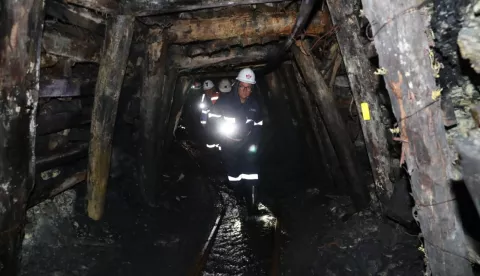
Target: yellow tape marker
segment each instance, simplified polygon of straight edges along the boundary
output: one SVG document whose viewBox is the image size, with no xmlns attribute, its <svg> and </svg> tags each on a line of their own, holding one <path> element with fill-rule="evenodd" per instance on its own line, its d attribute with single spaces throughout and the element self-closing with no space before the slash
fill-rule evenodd
<svg viewBox="0 0 480 276">
<path fill-rule="evenodd" d="M 370 120 L 370 113 L 368 103 L 364 102 L 362 104 L 361 102 L 361 107 L 363 118 L 366 122 L 366 120 Z"/>
</svg>

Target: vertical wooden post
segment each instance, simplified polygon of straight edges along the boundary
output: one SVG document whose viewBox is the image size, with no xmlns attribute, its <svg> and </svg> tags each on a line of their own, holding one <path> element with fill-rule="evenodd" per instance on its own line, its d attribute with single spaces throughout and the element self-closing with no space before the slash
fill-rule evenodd
<svg viewBox="0 0 480 276">
<path fill-rule="evenodd" d="M 449 177 L 451 163 L 439 99 L 429 54 L 427 14 L 418 8 L 419 2 L 415 0 L 395 1 L 381 1 L 363 0 L 363 11 L 372 24 L 375 45 L 379 56 L 379 63 L 382 69 L 395 116 L 399 124 L 400 136 L 398 140 L 402 142 L 402 162 L 406 161 L 415 202 L 414 215 L 421 227 L 428 267 L 434 276 L 473 276 L 472 268 L 467 255 L 467 241 L 459 216 Z"/>
<path fill-rule="evenodd" d="M 370 201 L 369 193 L 357 160 L 354 147 L 342 118 L 336 106 L 332 95 L 315 63 L 314 57 L 310 50 L 309 45 L 303 48 L 308 54 L 303 54 L 299 47 L 295 45 L 292 49 L 298 67 L 308 87 L 314 96 L 319 110 L 326 126 L 329 135 L 338 157 L 342 169 L 350 186 L 349 190 L 353 203 L 358 210 L 367 207 Z"/>
<path fill-rule="evenodd" d="M 172 108 L 173 100 L 175 89 L 177 76 L 177 72 L 175 69 L 171 69 L 166 77 L 161 100 L 161 105 L 157 108 L 159 108 L 159 122 L 157 125 L 158 137 L 157 150 L 157 154 L 156 159 L 159 166 L 157 174 L 160 175 L 163 170 L 165 162 L 165 157 L 168 150 L 165 146 L 169 134 L 167 132 L 168 124 L 170 117 L 170 112 Z M 157 187 L 161 185 L 160 180 L 162 179 L 158 179 Z"/>
<path fill-rule="evenodd" d="M 164 87 L 163 97 L 161 101 L 162 105 L 160 107 L 160 124 L 159 128 L 160 132 L 159 136 L 162 142 L 162 147 L 164 147 L 166 140 L 168 136 L 167 130 L 173 105 L 174 96 L 176 91 L 177 79 L 178 74 L 175 69 L 171 69 L 168 73 Z"/>
<path fill-rule="evenodd" d="M 89 217 L 95 220 L 99 220 L 103 215 L 107 184 L 109 175 L 112 141 L 119 98 L 122 85 L 133 32 L 134 17 L 121 15 L 111 19 L 107 23 L 106 34 L 104 42 L 102 59 L 101 60 L 95 90 L 94 105 L 92 114 L 91 125 L 91 135 L 89 151 L 88 178 L 87 182 L 88 190 L 88 205 L 87 209 Z"/>
<path fill-rule="evenodd" d="M 40 48 L 43 20 L 43 0 L 1 0 L 0 5 L 0 32 L 2 36 L 0 43 L 0 200 L 0 275 L 10 276 L 17 274 L 18 258 L 24 234 L 25 214 L 28 197 L 34 185 L 35 167 L 35 131 L 39 84 Z"/>
<path fill-rule="evenodd" d="M 356 7 L 356 1 L 346 0 L 327 0 L 332 22 L 337 25 L 336 34 L 349 80 L 352 93 L 358 112 L 364 139 L 369 158 L 375 184 L 373 190 L 381 202 L 385 203 L 393 192 L 393 184 L 389 178 L 389 174 L 391 169 L 391 157 L 388 148 L 388 142 L 387 135 L 390 135 L 387 128 L 382 121 L 382 113 L 378 91 L 378 77 L 373 74 L 374 70 L 367 56 L 366 49 L 360 40 L 361 30 L 358 20 L 354 12 L 354 7 Z M 370 118 L 362 117 L 363 113 L 361 107 L 362 103 L 368 106 Z"/>
<path fill-rule="evenodd" d="M 171 108 L 169 117 L 168 124 L 165 136 L 165 141 L 164 146 L 166 149 L 170 148 L 173 138 L 177 123 L 181 115 L 181 111 L 185 101 L 185 95 L 188 90 L 191 83 L 188 77 L 184 76 L 180 76 L 182 77 L 177 78 L 177 82 L 175 86 L 175 90 L 173 98 L 172 108 Z"/>
<path fill-rule="evenodd" d="M 299 68 L 294 67 L 294 72 L 299 88 L 299 94 L 303 101 L 311 128 L 314 135 L 317 146 L 320 156 L 321 163 L 316 165 L 323 167 L 324 178 L 326 178 L 327 182 L 332 184 L 334 183 L 339 186 L 344 186 L 343 175 L 339 173 L 338 161 L 329 137 L 324 135 L 326 132 L 325 127 L 321 118 L 316 117 L 316 104 L 310 100 L 309 94 L 298 69 Z"/>
<path fill-rule="evenodd" d="M 287 106 L 285 102 L 285 87 L 281 87 L 285 84 L 281 82 L 280 77 L 278 71 L 274 71 L 265 75 L 265 79 L 268 85 L 270 91 L 269 112 L 271 120 L 276 130 L 282 130 L 282 125 L 290 121 L 287 110 Z"/>
<path fill-rule="evenodd" d="M 161 168 L 157 162 L 158 153 L 157 149 L 161 143 L 159 136 L 160 133 L 157 128 L 161 122 L 160 118 L 163 104 L 162 101 L 164 91 L 165 75 L 165 66 L 167 55 L 167 42 L 165 36 L 161 36 L 159 40 L 147 42 L 144 65 L 142 93 L 140 103 L 141 138 L 139 162 L 139 181 L 141 192 L 147 203 L 151 206 L 155 206 L 157 194 L 157 181 L 161 180 L 157 171 Z"/>
<path fill-rule="evenodd" d="M 298 87 L 295 82 L 295 77 L 292 64 L 284 63 L 281 68 L 281 78 L 285 81 L 287 94 L 291 104 L 294 111 L 294 116 L 298 123 L 300 132 L 304 137 L 309 149 L 309 158 L 311 159 L 312 167 L 313 169 L 316 166 L 320 166 L 320 153 L 317 148 L 314 141 L 313 129 L 308 127 L 307 120 L 304 115 L 304 108 L 302 108 L 301 97 Z M 316 173 L 320 170 L 315 170 Z"/>
<path fill-rule="evenodd" d="M 315 104 L 315 100 L 311 100 L 311 96 L 310 99 L 313 104 L 313 115 L 315 119 L 318 133 L 319 136 L 323 145 L 325 157 L 327 163 L 323 163 L 328 165 L 328 169 L 331 170 L 335 184 L 336 189 L 348 193 L 350 192 L 350 188 L 348 186 L 347 179 L 344 173 L 340 164 L 341 163 L 340 158 L 341 156 L 336 152 L 334 144 L 331 137 L 329 135 L 327 127 L 324 120 L 320 114 L 319 107 Z"/>
</svg>

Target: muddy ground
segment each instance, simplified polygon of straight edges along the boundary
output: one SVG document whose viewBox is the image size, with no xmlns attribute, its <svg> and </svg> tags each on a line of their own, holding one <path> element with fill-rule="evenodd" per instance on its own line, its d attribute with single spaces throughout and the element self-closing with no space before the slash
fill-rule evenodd
<svg viewBox="0 0 480 276">
<path fill-rule="evenodd" d="M 139 189 L 128 175 L 121 174 L 110 181 L 107 196 L 105 214 L 100 222 L 91 221 L 86 215 L 85 208 L 85 185 L 80 184 L 73 190 L 68 191 L 29 210 L 26 234 L 23 246 L 22 275 L 185 275 L 201 248 L 215 217 L 215 195 L 200 175 L 195 163 L 191 162 L 185 151 L 176 151 L 178 163 L 172 162 L 164 176 L 166 190 L 159 207 L 151 208 L 141 203 Z"/>
<path fill-rule="evenodd" d="M 354 213 L 349 197 L 319 193 L 319 189 L 311 189 L 304 192 L 299 192 L 296 196 L 285 201 L 283 205 L 291 207 L 282 215 L 285 238 L 284 242 L 282 260 L 282 270 L 285 275 L 423 275 L 423 253 L 418 249 L 420 243 L 416 235 L 410 234 L 401 226 L 388 220 L 379 218 L 373 211 L 365 211 L 358 213 Z M 295 200 L 304 197 L 303 201 Z"/>
<path fill-rule="evenodd" d="M 271 275 L 276 270 L 282 275 L 423 275 L 423 256 L 416 236 L 409 233 L 402 227 L 369 211 L 355 213 L 349 199 L 319 185 L 305 174 L 305 167 L 293 171 L 281 170 L 263 165 L 264 179 L 261 200 L 264 204 L 262 212 L 256 221 L 247 222 L 241 218 L 245 208 L 237 203 L 226 183 L 223 170 L 215 153 L 188 139 L 188 135 L 177 135 L 177 140 L 172 147 L 168 159 L 169 166 L 163 173 L 165 191 L 159 207 L 153 208 L 143 205 L 134 180 L 134 174 L 115 170 L 109 185 L 105 215 L 99 223 L 91 220 L 85 215 L 85 185 L 80 185 L 29 210 L 25 239 L 23 247 L 22 276 L 39 275 L 185 275 L 193 268 L 219 214 L 224 210 L 224 216 L 214 243 L 203 268 L 203 275 Z M 279 222 L 279 231 L 275 233 L 277 218 Z M 288 167 L 285 160 L 281 166 Z M 269 186 L 265 181 L 275 184 Z"/>
</svg>

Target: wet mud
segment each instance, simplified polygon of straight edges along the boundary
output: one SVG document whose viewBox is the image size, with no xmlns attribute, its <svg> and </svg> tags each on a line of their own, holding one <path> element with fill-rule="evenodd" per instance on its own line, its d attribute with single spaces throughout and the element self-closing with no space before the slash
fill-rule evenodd
<svg viewBox="0 0 480 276">
<path fill-rule="evenodd" d="M 163 173 L 162 193 L 159 206 L 153 209 L 144 204 L 135 181 L 135 173 L 129 174 L 127 168 L 113 169 L 108 191 L 105 216 L 99 223 L 88 219 L 85 210 L 85 186 L 81 185 L 29 210 L 23 252 L 22 275 L 188 275 L 198 258 L 221 211 L 225 212 L 212 246 L 201 269 L 201 275 L 414 275 L 423 275 L 424 263 L 416 233 L 409 233 L 401 226 L 369 210 L 355 213 L 349 198 L 332 191 L 330 187 L 320 187 L 317 180 L 304 175 L 305 168 L 300 165 L 298 171 L 277 169 L 283 162 L 293 162 L 277 153 L 276 161 L 263 164 L 263 189 L 260 193 L 261 210 L 256 218 L 247 220 L 244 204 L 237 201 L 227 182 L 218 153 L 207 149 L 188 135 L 186 126 L 180 125 Z M 123 156 L 121 164 L 136 164 L 127 156 Z"/>
</svg>

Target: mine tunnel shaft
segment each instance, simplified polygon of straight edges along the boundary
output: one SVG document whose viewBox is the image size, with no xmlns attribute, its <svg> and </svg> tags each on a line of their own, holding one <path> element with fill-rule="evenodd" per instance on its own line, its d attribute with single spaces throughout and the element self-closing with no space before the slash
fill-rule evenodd
<svg viewBox="0 0 480 276">
<path fill-rule="evenodd" d="M 0 275 L 463 275 L 478 275 L 480 230 L 480 112 L 479 95 L 480 1 L 471 0 L 405 1 L 221 0 L 169 1 L 109 0 L 5 0 L 0 3 L 1 22 L 0 72 Z M 233 120 L 245 122 L 246 136 L 226 143 L 222 133 L 212 132 L 216 116 L 227 122 L 233 109 L 244 112 Z M 257 204 L 253 214 L 250 209 L 252 197 Z M 245 185 L 255 179 L 254 187 Z"/>
</svg>

